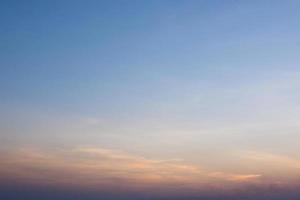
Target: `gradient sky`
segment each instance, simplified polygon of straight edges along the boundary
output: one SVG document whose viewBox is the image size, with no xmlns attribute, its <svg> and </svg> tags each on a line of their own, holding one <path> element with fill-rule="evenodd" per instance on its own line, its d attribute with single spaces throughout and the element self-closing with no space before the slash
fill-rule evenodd
<svg viewBox="0 0 300 200">
<path fill-rule="evenodd" d="M 140 199 L 182 199 L 244 200 L 246 196 L 252 200 L 295 200 L 299 197 L 300 179 L 300 55 L 300 0 L 229 0 L 171 1 L 163 0 L 144 1 L 132 0 L 100 1 L 58 0 L 29 1 L 5 0 L 0 2 L 0 190 L 0 198 L 15 200 L 59 199 L 111 199 L 115 200 Z"/>
</svg>

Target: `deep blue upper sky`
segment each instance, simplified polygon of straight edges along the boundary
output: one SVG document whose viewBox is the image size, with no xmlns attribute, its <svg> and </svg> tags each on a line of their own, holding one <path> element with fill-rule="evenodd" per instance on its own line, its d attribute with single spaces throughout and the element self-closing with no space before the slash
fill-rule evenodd
<svg viewBox="0 0 300 200">
<path fill-rule="evenodd" d="M 187 83 L 209 85 L 212 81 L 214 86 L 221 87 L 255 79 L 272 70 L 290 70 L 299 59 L 299 1 L 216 1 L 211 1 L 1 1 L 0 12 L 1 28 L 0 65 L 1 105 L 5 107 L 26 107 L 40 109 L 49 109 L 68 112 L 92 112 L 96 109 L 112 109 L 106 112 L 113 112 L 113 108 L 121 104 L 130 108 L 138 106 L 140 101 L 146 102 L 150 99 L 157 102 L 165 101 L 164 96 L 176 87 L 179 94 Z"/>
</svg>

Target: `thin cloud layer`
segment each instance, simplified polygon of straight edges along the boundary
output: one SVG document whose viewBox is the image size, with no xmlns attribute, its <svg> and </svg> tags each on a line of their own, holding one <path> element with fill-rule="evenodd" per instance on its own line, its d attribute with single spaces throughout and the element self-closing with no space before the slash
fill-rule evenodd
<svg viewBox="0 0 300 200">
<path fill-rule="evenodd" d="M 1 163 L 0 172 L 2 177 L 8 181 L 13 180 L 17 182 L 29 182 L 33 184 L 60 185 L 66 187 L 86 187 L 88 188 L 109 187 L 120 185 L 128 187 L 128 182 L 133 189 L 168 185 L 176 187 L 187 187 L 194 188 L 223 183 L 233 184 L 237 183 L 246 182 L 259 181 L 261 174 L 240 174 L 210 171 L 195 165 L 185 163 L 179 159 L 162 160 L 154 159 L 149 159 L 139 156 L 132 155 L 124 152 L 110 149 L 89 147 L 81 147 L 68 150 L 45 151 L 34 149 L 26 149 L 10 151 L 1 154 Z"/>
</svg>

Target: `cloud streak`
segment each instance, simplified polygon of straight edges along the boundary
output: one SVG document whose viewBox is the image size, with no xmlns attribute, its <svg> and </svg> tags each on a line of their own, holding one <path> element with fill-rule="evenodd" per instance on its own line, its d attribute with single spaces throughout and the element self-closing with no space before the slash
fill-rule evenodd
<svg viewBox="0 0 300 200">
<path fill-rule="evenodd" d="M 20 182 L 24 181 L 33 184 L 60 185 L 66 187 L 84 187 L 92 189 L 103 188 L 109 188 L 117 186 L 128 187 L 134 189 L 138 189 L 163 186 L 174 187 L 203 188 L 209 185 L 227 184 L 233 184 L 245 182 L 259 181 L 261 174 L 240 174 L 211 171 L 198 166 L 186 163 L 179 159 L 169 159 L 165 160 L 153 159 L 148 159 L 141 156 L 132 155 L 128 153 L 116 150 L 110 149 L 90 147 L 80 147 L 67 150 L 51 150 L 51 151 L 36 149 L 27 149 L 11 150 L 1 154 L 1 164 L 0 171 L 1 177 L 8 181 L 13 181 Z"/>
</svg>

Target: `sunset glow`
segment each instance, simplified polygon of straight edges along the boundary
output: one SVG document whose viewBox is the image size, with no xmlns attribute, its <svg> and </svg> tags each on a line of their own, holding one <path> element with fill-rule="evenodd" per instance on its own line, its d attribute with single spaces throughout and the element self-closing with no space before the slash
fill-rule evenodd
<svg viewBox="0 0 300 200">
<path fill-rule="evenodd" d="M 193 1 L 161 0 L 141 1 L 47 0 L 2 0 L 0 4 L 0 163 L 0 200 L 213 200 L 300 200 L 300 55 L 300 1 L 290 0 L 284 1 L 206 0 Z"/>
</svg>

